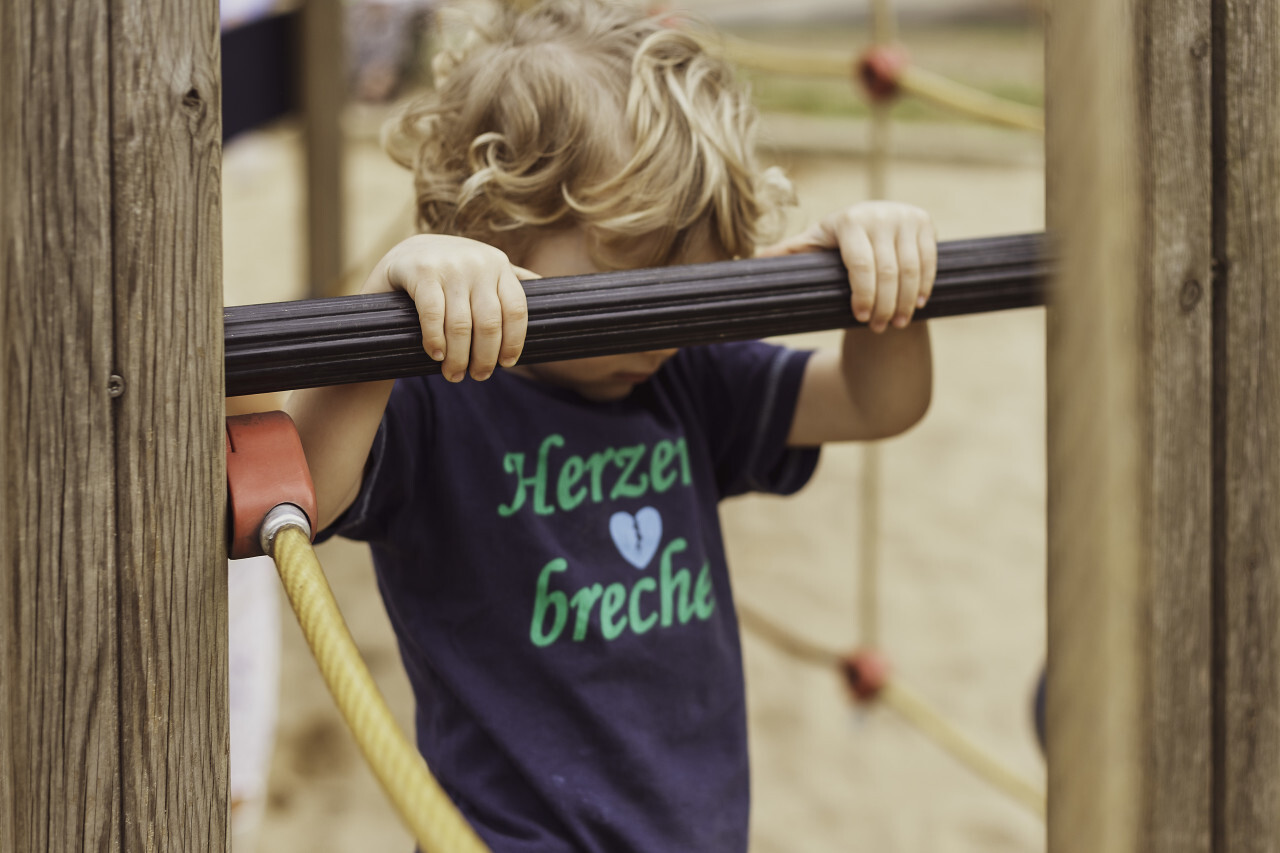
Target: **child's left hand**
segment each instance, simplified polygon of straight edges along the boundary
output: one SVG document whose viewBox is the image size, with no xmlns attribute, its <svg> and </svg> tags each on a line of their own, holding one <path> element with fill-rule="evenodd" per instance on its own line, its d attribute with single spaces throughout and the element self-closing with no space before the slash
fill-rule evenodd
<svg viewBox="0 0 1280 853">
<path fill-rule="evenodd" d="M 848 272 L 852 294 L 851 305 L 854 316 L 875 332 L 883 332 L 890 324 L 901 329 L 909 324 L 916 309 L 925 305 L 933 289 L 937 265 L 937 242 L 931 218 L 925 211 L 907 204 L 877 201 L 861 203 L 830 215 L 800 234 L 760 251 L 758 256 L 780 256 L 825 249 L 839 248 Z"/>
</svg>

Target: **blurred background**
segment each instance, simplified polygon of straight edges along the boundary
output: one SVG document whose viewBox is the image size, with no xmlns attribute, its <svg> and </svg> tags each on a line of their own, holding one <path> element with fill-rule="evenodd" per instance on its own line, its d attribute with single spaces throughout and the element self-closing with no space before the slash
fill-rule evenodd
<svg viewBox="0 0 1280 853">
<path fill-rule="evenodd" d="M 739 605 L 779 626 L 793 642 L 744 628 L 753 769 L 753 851 L 1032 852 L 1044 849 L 1043 821 L 1015 799 L 988 784 L 891 707 L 853 704 L 838 669 L 795 655 L 795 644 L 843 653 L 865 638 L 874 615 L 880 645 L 898 679 L 985 753 L 1042 791 L 1045 774 L 1032 723 L 1032 699 L 1045 652 L 1044 311 L 1028 309 L 934 322 L 935 392 L 932 411 L 917 429 L 879 447 L 878 522 L 863 531 L 866 457 L 861 447 L 828 447 L 814 482 L 794 499 L 747 497 L 725 504 L 723 514 Z M 873 133 L 873 111 L 853 76 L 821 76 L 744 68 L 763 113 L 762 156 L 787 170 L 801 199 L 787 223 L 793 232 L 831 210 L 871 196 L 877 167 L 885 196 L 930 210 L 942 240 L 1042 230 L 1044 201 L 1042 139 L 1035 131 L 1005 127 L 908 95 L 888 107 L 888 140 Z M 259 733 L 233 735 L 233 750 L 253 751 L 262 781 L 246 785 L 236 808 L 236 853 L 413 849 L 340 721 L 287 606 L 274 599 L 279 623 L 261 619 L 240 630 L 241 668 L 253 669 L 280 636 L 278 692 L 273 670 L 252 689 L 232 686 L 232 708 Z M 383 252 L 412 230 L 412 180 L 379 149 L 378 129 L 396 101 L 428 85 L 435 3 L 382 0 L 343 7 L 345 93 L 338 128 L 342 273 L 318 288 L 328 293 L 355 287 Z M 225 300 L 229 305 L 303 298 L 318 289 L 307 273 L 306 141 L 303 121 L 287 116 L 227 140 L 223 166 Z M 1039 0 L 892 0 L 897 39 L 915 67 L 1034 113 L 1043 105 L 1042 9 Z M 691 12 L 730 36 L 793 55 L 848 57 L 848 68 L 873 40 L 871 0 L 675 0 L 664 7 Z M 334 540 L 318 551 L 365 658 L 407 730 L 411 728 L 412 701 L 363 545 Z M 292 7 L 246 0 L 225 1 L 224 33 Z M 870 603 L 859 592 L 868 538 L 875 547 L 879 591 Z M 836 332 L 788 338 L 798 347 L 831 343 Z M 232 666 L 236 668 L 237 623 L 233 588 Z M 265 724 L 278 701 L 278 725 Z"/>
</svg>

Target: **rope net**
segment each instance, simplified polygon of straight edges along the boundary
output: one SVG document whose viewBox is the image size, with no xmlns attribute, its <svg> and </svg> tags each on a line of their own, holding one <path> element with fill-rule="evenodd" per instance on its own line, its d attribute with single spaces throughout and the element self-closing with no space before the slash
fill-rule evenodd
<svg viewBox="0 0 1280 853">
<path fill-rule="evenodd" d="M 894 81 L 896 92 L 973 119 L 1009 128 L 1037 133 L 1044 132 L 1043 112 L 1038 108 L 999 97 L 914 64 L 906 64 L 895 73 Z M 718 32 L 714 40 L 708 40 L 708 45 L 737 65 L 759 71 L 807 76 L 850 79 L 858 69 L 859 57 L 839 51 L 805 50 L 765 44 Z"/>
<path fill-rule="evenodd" d="M 892 122 L 889 106 L 891 99 L 905 93 L 978 119 L 1013 128 L 1044 132 L 1043 114 L 1038 110 L 999 98 L 905 63 L 905 54 L 890 58 L 890 70 L 881 81 L 868 80 L 863 59 L 863 80 L 871 97 L 872 116 L 868 162 L 869 196 L 887 198 Z M 996 789 L 1043 820 L 1046 814 L 1045 790 L 1008 768 L 899 681 L 886 678 L 883 684 L 864 690 L 852 684 L 859 701 L 879 701 Z M 864 450 L 860 487 L 860 546 L 857 558 L 858 594 L 856 603 L 859 649 L 874 650 L 878 646 L 880 633 L 879 597 L 881 560 L 881 459 L 878 444 L 868 444 Z M 844 77 L 859 66 L 845 54 L 795 50 L 760 44 L 725 34 L 720 37 L 720 48 L 733 63 L 759 70 L 807 75 Z M 848 672 L 850 657 L 804 639 L 740 601 L 738 607 L 742 627 L 790 656 L 811 664 Z M 891 50 L 899 35 L 892 0 L 871 0 L 872 52 Z"/>
</svg>

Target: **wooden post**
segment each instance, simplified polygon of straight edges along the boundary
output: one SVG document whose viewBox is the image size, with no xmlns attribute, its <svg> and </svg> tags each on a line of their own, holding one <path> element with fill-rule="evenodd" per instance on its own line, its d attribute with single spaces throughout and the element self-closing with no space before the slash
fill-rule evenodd
<svg viewBox="0 0 1280 853">
<path fill-rule="evenodd" d="M 1215 708 L 1215 850 L 1243 853 L 1275 850 L 1280 833 L 1280 52 L 1280 6 L 1271 0 L 1214 0 L 1214 114 L 1215 154 L 1214 247 L 1217 276 L 1214 289 L 1215 383 L 1215 498 L 1214 561 L 1217 665 L 1214 674 Z"/>
<path fill-rule="evenodd" d="M 305 0 L 300 14 L 301 50 L 301 98 L 306 146 L 307 245 L 306 288 L 310 297 L 333 296 L 341 283 L 345 233 L 343 225 L 343 137 L 341 118 L 347 88 L 344 39 L 343 3 L 338 0 Z"/>
<path fill-rule="evenodd" d="M 0 851 L 225 850 L 227 845 L 227 704 L 222 381 L 218 9 L 213 0 L 10 0 L 0 5 L 0 270 L 0 752 Z"/>
<path fill-rule="evenodd" d="M 1049 853 L 1124 851 L 1224 851 L 1272 849 L 1280 818 L 1280 450 L 1274 437 L 1280 420 L 1279 256 L 1280 140 L 1277 135 L 1277 7 L 1265 1 L 1074 0 L 1053 5 L 1048 33 L 1050 223 L 1063 261 L 1048 313 L 1050 514 L 1049 519 Z"/>
</svg>

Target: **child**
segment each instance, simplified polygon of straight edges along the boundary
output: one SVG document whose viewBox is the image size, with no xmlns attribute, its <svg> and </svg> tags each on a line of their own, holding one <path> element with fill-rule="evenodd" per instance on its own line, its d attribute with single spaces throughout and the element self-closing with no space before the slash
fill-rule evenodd
<svg viewBox="0 0 1280 853">
<path fill-rule="evenodd" d="M 586 273 L 608 268 L 721 260 L 755 254 L 759 222 L 787 191 L 777 174 L 757 172 L 752 152 L 753 112 L 725 66 L 688 35 L 604 0 L 552 0 L 521 16 L 500 12 L 471 36 L 426 100 L 409 108 L 394 130 L 391 146 L 415 172 L 422 234 L 395 247 L 372 272 L 364 291 L 405 290 L 418 306 L 426 352 L 441 363 L 443 376 L 300 391 L 291 402 L 317 485 L 321 527 L 370 542 L 382 592 L 416 696 L 418 745 L 446 790 L 494 851 L 743 851 L 747 847 L 748 777 L 742 660 L 717 514 L 718 500 L 754 489 L 788 494 L 806 483 L 823 441 L 882 438 L 904 431 L 924 415 L 931 392 L 928 330 L 909 321 L 932 287 L 937 249 L 928 216 L 905 205 L 854 206 L 765 253 L 781 254 L 839 246 L 850 269 L 853 312 L 871 327 L 847 333 L 842 350 L 812 354 L 752 342 L 525 365 L 518 363 L 527 323 L 521 278 Z"/>
</svg>

